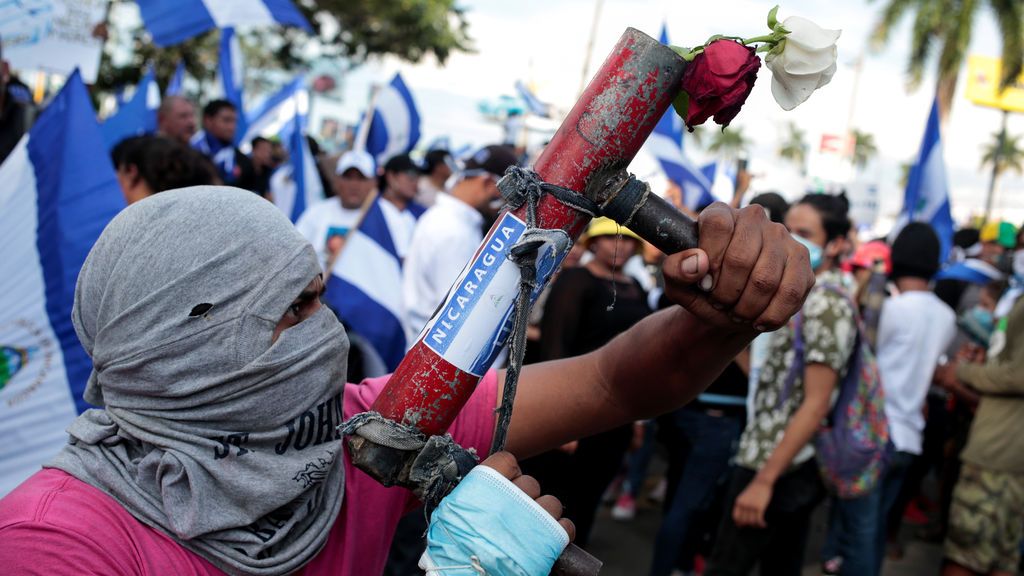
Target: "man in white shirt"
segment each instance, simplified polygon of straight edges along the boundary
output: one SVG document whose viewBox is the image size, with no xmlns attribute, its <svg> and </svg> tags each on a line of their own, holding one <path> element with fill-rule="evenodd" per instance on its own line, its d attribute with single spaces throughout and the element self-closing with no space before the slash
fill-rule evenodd
<svg viewBox="0 0 1024 576">
<path fill-rule="evenodd" d="M 509 166 L 516 164 L 515 155 L 508 147 L 493 145 L 477 151 L 454 176 L 454 182 L 448 191 L 437 196 L 435 204 L 420 219 L 411 239 L 411 244 L 404 263 L 403 295 L 407 314 L 406 323 L 407 345 L 414 344 L 418 335 L 447 293 L 449 289 L 477 249 L 483 238 L 484 211 L 493 210 L 493 206 L 500 201 L 501 196 L 496 184 Z"/>
<path fill-rule="evenodd" d="M 956 314 L 930 290 L 930 281 L 939 269 L 940 243 L 935 233 L 927 223 L 909 223 L 895 239 L 891 250 L 892 266 L 891 278 L 900 292 L 886 300 L 882 307 L 877 338 L 877 358 L 880 375 L 885 394 L 885 410 L 890 430 L 890 437 L 895 449 L 882 482 L 882 491 L 878 551 L 884 550 L 886 531 L 886 517 L 896 501 L 910 465 L 922 451 L 922 436 L 925 425 L 923 408 L 938 360 L 956 335 Z M 879 568 L 883 554 L 878 554 Z"/>
<path fill-rule="evenodd" d="M 418 218 L 426 212 L 426 208 L 414 201 L 418 191 L 418 181 L 424 170 L 407 154 L 400 154 L 390 158 L 385 164 L 378 182 L 381 198 L 380 205 L 399 259 L 404 260 L 406 256 Z"/>
<path fill-rule="evenodd" d="M 347 151 L 340 157 L 337 164 L 333 181 L 335 195 L 309 207 L 303 213 L 296 224 L 297 229 L 314 247 L 322 267 L 326 270 L 329 263 L 339 252 L 348 233 L 357 226 L 362 213 L 363 205 L 375 186 L 375 163 L 371 155 L 363 151 Z"/>
</svg>

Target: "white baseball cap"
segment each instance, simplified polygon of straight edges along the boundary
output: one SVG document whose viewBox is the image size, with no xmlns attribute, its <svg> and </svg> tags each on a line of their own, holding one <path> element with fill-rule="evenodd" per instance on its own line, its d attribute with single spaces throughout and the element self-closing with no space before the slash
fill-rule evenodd
<svg viewBox="0 0 1024 576">
<path fill-rule="evenodd" d="M 372 156 L 365 151 L 351 150 L 342 154 L 337 163 L 335 173 L 340 175 L 351 168 L 355 168 L 364 176 L 368 178 L 372 178 L 376 176 L 376 171 L 375 162 Z"/>
</svg>

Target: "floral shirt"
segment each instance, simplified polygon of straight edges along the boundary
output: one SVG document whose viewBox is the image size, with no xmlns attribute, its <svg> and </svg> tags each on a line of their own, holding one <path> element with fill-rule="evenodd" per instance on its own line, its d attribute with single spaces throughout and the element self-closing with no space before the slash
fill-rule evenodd
<svg viewBox="0 0 1024 576">
<path fill-rule="evenodd" d="M 785 401 L 781 401 L 786 381 L 794 360 L 794 342 L 795 318 L 784 327 L 772 334 L 766 359 L 761 369 L 755 393 L 753 413 L 741 437 L 736 459 L 736 464 L 755 471 L 761 468 L 781 441 L 786 427 L 804 399 L 803 370 L 798 371 Z M 831 290 L 822 288 L 823 284 L 843 288 L 839 272 L 828 271 L 817 275 L 817 285 L 808 297 L 801 312 L 802 316 L 805 365 L 813 363 L 825 364 L 835 370 L 842 379 L 855 344 L 856 330 L 855 312 L 843 297 Z M 800 464 L 813 457 L 813 446 L 809 442 L 794 459 L 792 466 Z"/>
</svg>

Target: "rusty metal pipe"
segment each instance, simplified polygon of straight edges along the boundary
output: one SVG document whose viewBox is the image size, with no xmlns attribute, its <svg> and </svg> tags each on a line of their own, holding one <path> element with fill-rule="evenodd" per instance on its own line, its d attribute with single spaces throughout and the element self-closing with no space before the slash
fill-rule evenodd
<svg viewBox="0 0 1024 576">
<path fill-rule="evenodd" d="M 535 169 L 545 181 L 589 195 L 601 191 L 600 183 L 619 174 L 629 164 L 680 90 L 685 61 L 678 54 L 640 31 L 628 27 L 536 163 Z M 371 409 L 391 420 L 413 426 L 428 436 L 445 432 L 469 398 L 484 372 L 437 343 L 450 337 L 450 331 L 437 331 L 443 336 L 427 343 L 431 330 L 443 322 L 442 314 L 473 267 L 472 260 L 451 290 L 449 298 L 430 321 L 417 343 L 410 349 Z M 349 446 L 353 463 L 385 485 L 407 485 L 410 455 L 350 435 Z M 546 195 L 537 206 L 537 225 L 543 228 L 564 230 L 575 241 L 589 223 L 589 217 L 563 205 Z M 552 574 L 597 574 L 601 562 L 572 545 L 558 561 Z M 497 236 L 525 220 L 525 206 L 503 216 L 490 230 L 473 259 L 477 262 Z M 511 314 L 495 320 L 492 338 L 480 337 L 478 354 L 486 356 L 488 349 L 501 345 L 511 329 Z M 537 276 L 540 283 L 548 281 L 553 269 Z"/>
</svg>

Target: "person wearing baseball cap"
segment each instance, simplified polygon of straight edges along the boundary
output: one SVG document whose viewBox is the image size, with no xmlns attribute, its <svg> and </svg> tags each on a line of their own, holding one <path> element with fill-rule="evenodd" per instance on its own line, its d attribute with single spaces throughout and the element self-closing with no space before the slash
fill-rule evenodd
<svg viewBox="0 0 1024 576">
<path fill-rule="evenodd" d="M 420 178 L 416 202 L 428 208 L 434 204 L 438 195 L 444 191 L 445 183 L 455 170 L 455 162 L 450 152 L 446 149 L 434 149 L 427 152 L 424 158 L 424 164 L 425 174 Z"/>
<path fill-rule="evenodd" d="M 403 295 L 407 313 L 406 323 L 407 341 L 413 342 L 467 262 L 473 255 L 482 240 L 486 219 L 492 219 L 500 206 L 501 196 L 496 184 L 508 168 L 518 162 L 510 147 L 499 145 L 491 145 L 480 149 L 462 163 L 448 180 L 446 192 L 438 195 L 435 204 L 420 218 L 404 261 Z"/>
<path fill-rule="evenodd" d="M 358 223 L 363 206 L 375 186 L 376 167 L 373 157 L 365 151 L 350 150 L 342 154 L 337 163 L 332 184 L 334 195 L 307 208 L 302 214 L 296 224 L 297 229 L 314 247 L 322 267 L 326 268 L 341 249 L 348 234 Z"/>
<path fill-rule="evenodd" d="M 419 177 L 424 173 L 423 167 L 411 158 L 410 154 L 400 154 L 392 157 L 385 163 L 382 173 L 377 177 L 381 200 L 380 205 L 399 258 L 405 258 L 418 219 L 427 209 L 414 201 L 418 188 Z"/>
</svg>

